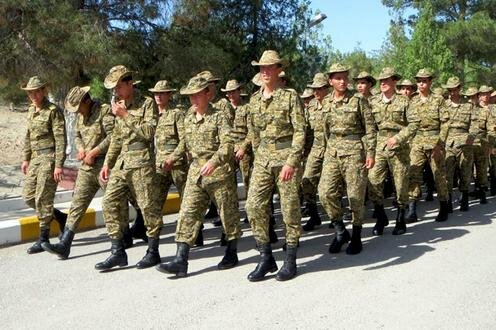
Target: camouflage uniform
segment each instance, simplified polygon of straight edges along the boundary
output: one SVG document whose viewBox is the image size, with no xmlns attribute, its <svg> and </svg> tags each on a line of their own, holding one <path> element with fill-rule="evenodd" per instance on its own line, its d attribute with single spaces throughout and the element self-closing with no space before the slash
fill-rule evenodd
<svg viewBox="0 0 496 330">
<path fill-rule="evenodd" d="M 23 160 L 29 162 L 28 171 L 24 183 L 22 196 L 28 206 L 36 210 L 41 230 L 48 228 L 53 216 L 53 203 L 57 185 L 54 179 L 54 168 L 62 168 L 65 160 L 66 137 L 65 128 L 65 122 L 62 110 L 56 105 L 51 103 L 45 98 L 41 109 L 37 112 L 35 106 L 31 105 L 28 109 L 28 126 L 23 149 Z"/>
<path fill-rule="evenodd" d="M 412 202 L 420 199 L 421 195 L 422 174 L 425 162 L 429 162 L 433 172 L 439 201 L 445 203 L 448 199 L 448 194 L 446 176 L 446 168 L 445 157 L 441 154 L 438 158 L 433 157 L 432 152 L 436 145 L 441 145 L 444 154 L 444 143 L 441 137 L 446 135 L 445 131 L 446 127 L 444 124 L 448 121 L 449 116 L 445 109 L 443 97 L 431 93 L 425 100 L 418 94 L 413 97 L 410 104 L 411 109 L 416 112 L 420 120 L 420 127 L 411 143 L 410 160 L 410 177 L 409 198 Z"/>
<path fill-rule="evenodd" d="M 238 106 L 235 110 L 235 115 L 233 127 L 231 135 L 235 143 L 234 147 L 234 151 L 241 150 L 241 149 L 245 151 L 245 154 L 242 160 L 239 161 L 238 165 L 242 175 L 245 191 L 248 192 L 253 164 L 253 154 L 251 146 L 251 142 L 248 138 L 248 128 L 249 108 L 247 104 Z"/>
<path fill-rule="evenodd" d="M 370 183 L 369 197 L 375 205 L 383 205 L 383 184 L 387 174 L 388 166 L 392 173 L 397 194 L 397 199 L 399 208 L 404 208 L 408 202 L 408 174 L 410 163 L 408 142 L 412 139 L 418 129 L 420 120 L 414 111 L 409 108 L 409 98 L 396 94 L 389 100 L 385 100 L 382 94 L 378 94 L 369 99 L 373 117 L 378 128 L 375 165 L 369 172 L 368 176 Z M 386 146 L 386 140 L 392 136 L 397 142 L 397 146 L 391 149 Z"/>
<path fill-rule="evenodd" d="M 487 135 L 488 145 L 491 151 L 496 149 L 496 105 L 493 104 L 488 107 L 489 117 L 488 115 L 488 120 L 486 125 L 487 129 Z M 496 180 L 496 155 L 490 153 L 490 162 L 491 164 L 490 171 L 492 179 Z"/>
<path fill-rule="evenodd" d="M 104 166 L 108 166 L 112 170 L 103 201 L 103 210 L 108 234 L 111 239 L 120 239 L 124 230 L 128 225 L 128 218 L 122 219 L 121 214 L 122 200 L 127 199 L 129 194 L 135 198 L 142 212 L 147 229 L 147 237 L 158 238 L 162 225 L 162 211 L 156 197 L 158 193 L 154 179 L 156 177 L 154 147 L 153 143 L 157 120 L 157 109 L 153 100 L 147 97 L 143 100 L 135 96 L 133 103 L 127 106 L 128 118 L 117 118 L 110 145 L 105 159 Z"/>
<path fill-rule="evenodd" d="M 375 158 L 376 130 L 368 101 L 360 94 L 354 94 L 348 90 L 343 99 L 339 101 L 335 100 L 333 94 L 328 95 L 323 101 L 323 122 L 326 141 L 326 147 L 321 178 L 318 189 L 321 202 L 332 221 L 340 221 L 342 216 L 341 200 L 343 185 L 345 185 L 352 214 L 352 225 L 361 226 L 364 220 L 364 202 L 367 183 L 367 171 L 364 166 L 366 158 Z M 366 150 L 362 139 L 365 135 L 366 141 Z"/>
<path fill-rule="evenodd" d="M 301 157 L 303 152 L 305 140 L 305 119 L 301 102 L 296 92 L 288 89 L 276 88 L 269 98 L 265 98 L 260 90 L 251 97 L 249 105 L 249 138 L 252 142 L 255 156 L 250 188 L 247 199 L 246 208 L 255 239 L 259 245 L 269 243 L 269 236 L 268 231 L 271 212 L 270 207 L 270 200 L 275 186 L 279 190 L 283 220 L 286 226 L 286 241 L 288 245 L 297 246 L 301 231 L 301 220 L 300 203 L 298 194 Z M 284 164 L 295 168 L 295 174 L 291 180 L 283 182 L 278 178 Z"/>
<path fill-rule="evenodd" d="M 488 107 L 478 107 L 478 121 L 477 119 L 479 131 L 473 144 L 474 148 L 473 152 L 474 156 L 473 162 L 475 166 L 475 170 L 476 174 L 475 178 L 476 186 L 485 191 L 488 186 L 488 175 L 487 177 L 489 163 L 488 150 L 489 146 L 487 138 L 488 127 L 488 123 L 490 116 L 491 112 Z"/>
<path fill-rule="evenodd" d="M 208 206 L 209 200 L 213 199 L 217 204 L 224 232 L 228 241 L 238 239 L 242 234 L 239 225 L 239 211 L 237 207 L 237 199 L 236 186 L 233 177 L 232 161 L 233 157 L 233 145 L 229 135 L 231 128 L 227 119 L 223 114 L 209 105 L 207 112 L 199 121 L 196 117 L 196 112 L 190 111 L 186 116 L 184 122 L 184 143 L 185 149 L 190 155 L 191 164 L 189 169 L 176 230 L 176 242 L 183 243 L 193 246 L 203 221 L 203 217 Z M 200 176 L 200 169 L 208 162 L 214 164 L 215 170 L 210 176 Z"/>
</svg>

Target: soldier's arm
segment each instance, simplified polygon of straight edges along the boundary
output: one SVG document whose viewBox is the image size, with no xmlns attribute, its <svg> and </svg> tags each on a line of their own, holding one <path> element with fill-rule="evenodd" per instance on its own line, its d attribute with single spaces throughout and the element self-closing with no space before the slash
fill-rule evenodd
<svg viewBox="0 0 496 330">
<path fill-rule="evenodd" d="M 244 150 L 245 152 L 250 150 L 252 144 L 250 139 L 249 136 L 249 125 L 248 123 L 250 118 L 249 115 L 249 105 L 247 104 L 243 106 L 242 107 L 240 112 L 235 115 L 237 116 L 241 116 L 243 124 L 246 126 L 246 134 L 243 140 L 240 144 L 240 148 Z"/>
<path fill-rule="evenodd" d="M 487 136 L 487 111 L 485 108 L 481 108 L 479 111 L 478 118 L 478 125 L 479 131 L 477 137 L 482 140 L 485 140 Z"/>
<path fill-rule="evenodd" d="M 84 145 L 80 129 L 78 124 L 80 115 L 78 114 L 76 114 L 76 121 L 75 138 L 75 142 L 76 148 L 78 152 L 82 150 L 84 150 Z"/>
<path fill-rule="evenodd" d="M 208 161 L 215 167 L 217 167 L 226 163 L 234 158 L 234 147 L 233 142 L 230 136 L 231 129 L 232 129 L 228 119 L 223 115 L 219 112 L 217 121 L 218 125 L 217 130 L 220 143 L 218 150 L 214 154 Z"/>
<path fill-rule="evenodd" d="M 377 130 L 375 121 L 373 116 L 372 111 L 367 99 L 360 97 L 359 100 L 359 105 L 362 116 L 363 124 L 365 128 L 365 135 L 367 143 L 367 147 L 366 156 L 368 158 L 375 158 L 375 154 L 377 139 L 376 141 Z"/>
<path fill-rule="evenodd" d="M 411 106 L 407 100 L 403 105 L 405 117 L 407 122 L 407 126 L 406 126 L 397 134 L 393 137 L 398 141 L 398 144 L 402 144 L 406 143 L 412 139 L 415 135 L 420 126 L 420 119 L 418 115 L 416 110 Z"/>
<path fill-rule="evenodd" d="M 447 110 L 446 101 L 442 100 L 439 105 L 440 129 L 440 139 L 443 144 L 445 144 L 447 139 L 449 126 L 449 117 L 450 119 L 448 108 Z"/>
<path fill-rule="evenodd" d="M 129 127 L 137 136 L 144 140 L 149 142 L 153 142 L 154 138 L 155 130 L 157 125 L 158 109 L 155 103 L 151 98 L 147 98 L 142 106 L 144 109 L 144 114 L 143 121 L 139 124 L 133 123 L 131 116 L 127 116 L 124 120 L 125 125 Z"/>
<path fill-rule="evenodd" d="M 24 140 L 23 151 L 23 160 L 26 161 L 30 161 L 32 153 L 30 139 L 30 135 L 29 124 L 27 129 Z"/>
<path fill-rule="evenodd" d="M 475 140 L 478 135 L 480 130 L 479 127 L 477 110 L 473 104 L 471 104 L 471 111 L 470 122 L 468 139 L 473 140 L 471 141 Z"/>
<path fill-rule="evenodd" d="M 52 121 L 51 119 L 52 128 L 55 144 L 55 167 L 62 168 L 65 161 L 66 156 L 65 152 L 66 146 L 65 120 L 62 112 L 59 108 L 55 108 L 52 112 Z"/>
<path fill-rule="evenodd" d="M 311 128 L 310 123 L 310 117 L 308 109 L 304 108 L 305 117 L 306 131 L 305 138 L 304 157 L 307 157 L 310 152 L 312 148 L 315 134 L 314 133 L 314 129 Z"/>
<path fill-rule="evenodd" d="M 105 154 L 109 148 L 111 142 L 113 129 L 115 124 L 115 116 L 112 114 L 110 105 L 103 104 L 101 109 L 102 113 L 102 124 L 106 135 L 104 139 L 98 144 L 98 149 L 100 150 L 100 154 Z"/>
<path fill-rule="evenodd" d="M 260 143 L 260 138 L 259 133 L 256 129 L 254 123 L 254 116 L 253 112 L 249 109 L 247 116 L 247 126 L 248 130 L 247 135 L 245 142 L 250 144 L 253 151 L 255 151 L 258 147 Z"/>
<path fill-rule="evenodd" d="M 113 129 L 109 147 L 108 147 L 106 155 L 104 162 L 104 166 L 106 166 L 111 169 L 114 166 L 117 159 L 121 151 L 122 145 L 122 132 L 119 126 L 119 123 L 117 123 L 117 119 L 115 119 L 115 126 Z"/>
<path fill-rule="evenodd" d="M 302 104 L 300 99 L 296 92 L 292 92 L 290 99 L 290 114 L 291 120 L 293 127 L 293 133 L 291 149 L 288 157 L 286 161 L 286 165 L 296 168 L 300 166 L 301 158 L 302 157 L 305 145 L 306 123 L 305 117 Z"/>
<path fill-rule="evenodd" d="M 175 123 L 178 134 L 179 141 L 177 146 L 171 155 L 169 155 L 169 159 L 175 162 L 179 160 L 184 157 L 186 150 L 185 139 L 184 141 L 185 136 L 184 119 L 184 115 L 182 111 L 177 111 L 175 114 Z"/>
</svg>

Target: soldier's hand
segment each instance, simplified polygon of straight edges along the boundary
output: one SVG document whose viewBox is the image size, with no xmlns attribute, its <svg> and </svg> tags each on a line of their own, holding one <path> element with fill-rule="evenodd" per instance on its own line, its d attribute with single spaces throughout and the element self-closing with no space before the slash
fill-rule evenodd
<svg viewBox="0 0 496 330">
<path fill-rule="evenodd" d="M 23 161 L 21 164 L 21 170 L 24 175 L 26 175 L 29 167 L 29 161 Z"/>
<path fill-rule="evenodd" d="M 364 166 L 365 168 L 370 169 L 374 167 L 375 163 L 375 158 L 371 157 L 367 157 Z"/>
<path fill-rule="evenodd" d="M 436 145 L 432 151 L 432 154 L 433 158 L 438 159 L 442 158 L 444 155 L 444 149 L 440 144 Z"/>
<path fill-rule="evenodd" d="M 389 137 L 386 141 L 386 146 L 390 149 L 394 148 L 394 147 L 398 146 L 398 141 L 393 137 Z"/>
<path fill-rule="evenodd" d="M 55 182 L 59 183 L 58 182 L 62 181 L 63 177 L 62 172 L 62 168 L 58 167 L 56 167 L 54 171 L 53 177 L 55 181 Z"/>
<path fill-rule="evenodd" d="M 102 182 L 108 182 L 110 171 L 108 167 L 109 166 L 103 166 L 100 172 L 100 178 Z"/>
<path fill-rule="evenodd" d="M 116 116 L 123 118 L 126 118 L 128 115 L 127 106 L 126 108 L 125 101 L 123 100 L 113 103 L 112 104 L 112 113 Z"/>
<path fill-rule="evenodd" d="M 284 182 L 289 181 L 294 177 L 295 172 L 295 168 L 289 165 L 284 165 L 281 170 L 279 177 L 280 181 Z"/>
<path fill-rule="evenodd" d="M 240 149 L 236 151 L 235 156 L 236 160 L 239 161 L 243 159 L 245 155 L 245 151 L 242 149 Z"/>
<path fill-rule="evenodd" d="M 210 162 L 208 162 L 204 164 L 200 170 L 200 174 L 203 176 L 208 176 L 212 174 L 215 169 L 215 166 Z"/>
<path fill-rule="evenodd" d="M 83 162 L 88 165 L 94 165 L 95 161 L 95 156 L 94 156 L 90 153 L 88 153 L 84 158 Z"/>
<path fill-rule="evenodd" d="M 165 172 L 171 171 L 174 165 L 174 161 L 172 160 L 165 160 L 162 167 L 162 170 Z"/>
<path fill-rule="evenodd" d="M 84 159 L 86 155 L 85 150 L 79 150 L 77 154 L 77 158 L 78 160 L 82 160 Z"/>
</svg>

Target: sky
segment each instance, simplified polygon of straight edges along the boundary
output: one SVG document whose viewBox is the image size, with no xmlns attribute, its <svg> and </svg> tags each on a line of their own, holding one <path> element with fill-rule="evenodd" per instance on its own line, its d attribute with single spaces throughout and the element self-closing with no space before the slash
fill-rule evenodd
<svg viewBox="0 0 496 330">
<path fill-rule="evenodd" d="M 311 0 L 311 7 L 313 11 L 318 10 L 327 15 L 327 19 L 322 22 L 323 33 L 331 36 L 333 47 L 342 52 L 349 52 L 354 50 L 358 46 L 366 52 L 369 53 L 380 49 L 387 35 L 391 18 L 386 7 L 382 5 L 381 0 Z"/>
</svg>

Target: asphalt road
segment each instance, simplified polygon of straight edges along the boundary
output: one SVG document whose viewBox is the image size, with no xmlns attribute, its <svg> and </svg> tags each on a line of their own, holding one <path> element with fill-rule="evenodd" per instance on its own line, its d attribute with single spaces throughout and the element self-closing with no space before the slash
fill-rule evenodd
<svg viewBox="0 0 496 330">
<path fill-rule="evenodd" d="M 255 267 L 258 257 L 248 225 L 243 224 L 244 234 L 239 245 L 240 266 L 230 270 L 220 271 L 215 268 L 222 257 L 224 248 L 219 247 L 220 229 L 206 223 L 205 246 L 191 250 L 188 278 L 174 280 L 154 269 L 138 270 L 133 266 L 145 254 L 146 246 L 140 243 L 128 250 L 130 266 L 105 273 L 94 270 L 94 264 L 106 258 L 109 253 L 109 244 L 104 228 L 77 234 L 69 260 L 61 261 L 48 253 L 26 255 L 28 243 L 0 249 L 0 327 L 4 329 L 51 328 L 102 328 L 221 329 L 335 329 L 387 328 L 395 329 L 494 329 L 496 325 L 496 238 L 496 200 L 492 197 L 488 205 L 474 205 L 468 213 L 454 212 L 446 223 L 434 223 L 437 202 L 422 203 L 419 214 L 424 220 L 409 226 L 407 234 L 397 237 L 391 235 L 392 225 L 388 226 L 383 237 L 371 237 L 371 222 L 364 229 L 364 251 L 356 256 L 327 254 L 327 250 L 332 237 L 327 222 L 314 232 L 304 234 L 298 254 L 298 276 L 289 282 L 277 282 L 272 275 L 257 284 L 246 280 L 247 274 Z M 160 249 L 163 261 L 171 260 L 176 250 L 173 241 L 173 217 L 169 217 L 163 231 Z M 281 241 L 275 245 L 275 257 L 280 267 L 284 256 Z M 279 217 L 277 231 L 283 237 L 283 225 Z M 388 211 L 390 218 L 394 218 L 392 211 Z"/>
</svg>

